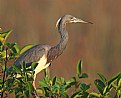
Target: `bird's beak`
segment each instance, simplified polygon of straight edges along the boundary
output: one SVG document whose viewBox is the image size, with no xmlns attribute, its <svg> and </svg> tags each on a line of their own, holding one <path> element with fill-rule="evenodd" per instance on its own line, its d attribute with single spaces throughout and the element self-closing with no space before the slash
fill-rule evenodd
<svg viewBox="0 0 121 98">
<path fill-rule="evenodd" d="M 75 22 L 87 23 L 94 24 L 91 22 L 85 21 L 81 19 L 77 18 L 75 18 L 74 17 L 73 22 L 77 23 Z"/>
</svg>

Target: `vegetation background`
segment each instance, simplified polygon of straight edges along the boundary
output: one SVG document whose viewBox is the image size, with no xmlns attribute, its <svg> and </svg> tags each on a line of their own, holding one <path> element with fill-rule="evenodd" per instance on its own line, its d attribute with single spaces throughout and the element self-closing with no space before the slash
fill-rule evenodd
<svg viewBox="0 0 121 98">
<path fill-rule="evenodd" d="M 120 69 L 121 63 L 121 26 L 121 1 L 119 0 L 63 0 L 0 0 L 0 27 L 1 27 L 3 31 L 7 31 L 9 29 L 13 29 L 13 31 L 8 40 L 12 42 L 16 42 L 21 45 L 21 47 L 27 44 L 41 44 L 39 43 L 45 44 L 54 45 L 58 43 L 60 37 L 58 32 L 55 26 L 57 19 L 66 14 L 70 14 L 84 20 L 90 21 L 94 23 L 93 25 L 87 24 L 71 24 L 67 26 L 68 31 L 70 36 L 67 48 L 61 56 L 53 62 L 51 68 L 50 66 L 51 75 L 54 76 L 54 75 L 61 76 L 67 79 L 76 74 L 76 64 L 79 59 L 82 58 L 84 62 L 83 67 L 83 71 L 87 73 L 88 73 L 89 77 L 86 81 L 86 82 L 91 83 L 98 77 L 96 72 L 100 72 L 104 74 L 109 78 L 115 74 L 119 72 L 121 72 L 121 67 Z M 42 75 L 42 73 L 38 75 L 38 81 Z"/>
</svg>

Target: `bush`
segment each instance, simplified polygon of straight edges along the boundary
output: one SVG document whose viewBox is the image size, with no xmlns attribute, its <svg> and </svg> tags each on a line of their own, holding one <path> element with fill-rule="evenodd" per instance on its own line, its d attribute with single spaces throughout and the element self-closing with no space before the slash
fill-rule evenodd
<svg viewBox="0 0 121 98">
<path fill-rule="evenodd" d="M 39 81 L 39 87 L 37 90 L 40 96 L 38 97 L 43 98 L 110 98 L 111 92 L 112 90 L 115 91 L 115 95 L 114 98 L 121 98 L 121 73 L 119 73 L 114 76 L 109 80 L 107 80 L 105 76 L 103 74 L 99 73 L 98 72 L 99 79 L 96 79 L 94 82 L 95 85 L 97 90 L 96 92 L 89 92 L 90 88 L 91 88 L 91 84 L 89 84 L 83 83 L 82 79 L 87 78 L 89 78 L 88 77 L 87 73 L 83 73 L 82 70 L 82 64 L 84 63 L 80 59 L 77 65 L 77 72 L 75 76 L 68 80 L 66 80 L 62 77 L 58 77 L 54 76 L 51 78 L 47 69 L 44 70 L 44 75 L 43 79 Z M 1 98 L 5 98 L 9 96 L 8 95 L 12 93 L 16 98 L 28 98 L 32 95 L 35 90 L 32 84 L 33 80 L 34 70 L 36 67 L 37 65 L 34 61 L 31 65 L 31 68 L 25 68 L 26 64 L 24 61 L 22 65 L 22 70 L 18 67 L 13 64 L 10 64 L 11 60 L 12 61 L 14 62 L 22 53 L 34 45 L 27 45 L 22 48 L 16 43 L 11 43 L 6 41 L 7 37 L 10 35 L 11 31 L 12 30 L 5 32 L 0 32 L 0 63 L 1 71 L 0 69 L 1 74 L 0 83 L 0 90 Z M 13 68 L 13 70 L 11 71 L 7 71 L 9 63 Z M 17 75 L 20 75 L 20 77 L 17 77 Z M 13 74 L 16 73 L 18 74 Z"/>
</svg>

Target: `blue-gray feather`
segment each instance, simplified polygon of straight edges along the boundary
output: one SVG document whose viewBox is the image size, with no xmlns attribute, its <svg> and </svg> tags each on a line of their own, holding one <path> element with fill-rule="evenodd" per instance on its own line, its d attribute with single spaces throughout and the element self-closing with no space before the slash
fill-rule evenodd
<svg viewBox="0 0 121 98">
<path fill-rule="evenodd" d="M 19 66 L 21 68 L 22 63 L 25 61 L 26 65 L 26 67 L 29 67 L 30 66 L 32 62 L 36 62 L 37 63 L 43 55 L 46 55 L 46 57 L 49 50 L 51 47 L 48 45 L 44 45 L 40 44 L 35 46 L 34 46 L 26 51 L 21 55 L 20 56 L 14 63 L 14 65 Z M 10 67 L 9 70 L 12 70 L 12 67 Z"/>
</svg>

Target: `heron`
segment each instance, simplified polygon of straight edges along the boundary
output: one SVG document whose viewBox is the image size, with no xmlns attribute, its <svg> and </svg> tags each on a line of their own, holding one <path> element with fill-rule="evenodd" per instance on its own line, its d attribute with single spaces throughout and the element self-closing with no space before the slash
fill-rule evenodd
<svg viewBox="0 0 121 98">
<path fill-rule="evenodd" d="M 62 54 L 65 49 L 67 45 L 68 40 L 69 36 L 68 38 L 68 33 L 66 29 L 66 24 L 69 23 L 78 23 L 76 22 L 85 23 L 89 23 L 93 24 L 90 22 L 88 22 L 81 19 L 75 17 L 71 15 L 65 15 L 60 18 L 58 20 L 56 24 L 56 26 L 60 35 L 60 40 L 58 44 L 54 46 L 52 46 L 44 44 L 40 44 L 36 45 L 31 48 L 27 50 L 22 54 L 18 58 L 14 63 L 15 65 L 21 67 L 19 68 L 23 68 L 21 66 L 24 60 L 27 63 L 25 64 L 30 64 L 29 67 L 30 65 L 31 67 L 31 62 L 35 62 L 39 64 L 38 65 L 35 70 L 33 85 L 36 90 L 35 81 L 36 77 L 39 72 L 46 68 L 51 64 L 53 60 L 57 58 L 58 56 Z"/>
</svg>

